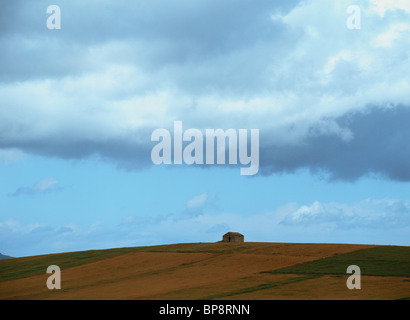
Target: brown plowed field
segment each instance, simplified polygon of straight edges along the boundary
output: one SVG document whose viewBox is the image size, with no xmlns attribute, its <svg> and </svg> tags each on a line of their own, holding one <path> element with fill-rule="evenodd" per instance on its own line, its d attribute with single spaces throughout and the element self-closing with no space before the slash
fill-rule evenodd
<svg viewBox="0 0 410 320">
<path fill-rule="evenodd" d="M 395 276 L 377 275 L 368 275 L 362 270 L 362 290 L 348 290 L 346 286 L 347 273 L 318 273 L 320 274 L 275 272 L 282 268 L 298 265 L 311 261 L 317 263 L 330 261 L 332 257 L 351 257 L 345 254 L 363 252 L 376 246 L 366 245 L 330 244 L 249 243 L 199 243 L 195 244 L 182 244 L 76 252 L 59 254 L 0 260 L 0 299 L 242 299 L 398 299 L 410 297 L 410 276 L 406 273 Z M 46 286 L 46 280 L 50 275 L 46 273 L 47 266 L 57 264 L 61 269 L 61 290 L 49 290 Z M 400 260 L 405 269 L 407 262 Z M 342 270 L 346 271 L 347 265 L 342 265 Z"/>
</svg>

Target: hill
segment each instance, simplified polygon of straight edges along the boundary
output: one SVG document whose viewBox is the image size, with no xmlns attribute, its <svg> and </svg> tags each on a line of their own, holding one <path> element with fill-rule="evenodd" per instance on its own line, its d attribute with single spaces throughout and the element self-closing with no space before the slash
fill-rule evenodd
<svg viewBox="0 0 410 320">
<path fill-rule="evenodd" d="M 0 259 L 6 259 L 13 258 L 13 257 L 5 255 L 4 255 L 0 253 Z"/>
<path fill-rule="evenodd" d="M 410 299 L 410 247 L 337 244 L 248 243 L 199 243 L 84 251 L 0 260 L 0 299 L 173 299 L 366 299 Z M 346 272 L 347 267 L 353 264 L 361 268 L 361 290 L 347 290 L 346 281 L 349 276 Z M 49 265 L 58 265 L 61 270 L 61 290 L 48 290 L 45 284 L 50 275 L 45 272 Z"/>
</svg>

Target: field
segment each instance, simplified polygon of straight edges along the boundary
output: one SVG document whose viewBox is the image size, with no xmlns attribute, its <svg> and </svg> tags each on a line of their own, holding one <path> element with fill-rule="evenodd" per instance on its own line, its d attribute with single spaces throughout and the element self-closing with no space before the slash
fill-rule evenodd
<svg viewBox="0 0 410 320">
<path fill-rule="evenodd" d="M 347 299 L 351 300 L 388 299 L 410 299 L 410 247 L 337 244 L 248 243 L 199 243 L 84 251 L 0 260 L 0 299 L 161 299 L 171 300 L 188 299 L 239 299 Z M 346 270 L 349 265 L 358 265 L 361 270 L 361 290 L 349 290 L 346 285 L 347 277 Z M 51 275 L 45 272 L 49 265 L 58 265 L 61 270 L 61 290 L 49 290 L 46 285 L 47 278 Z"/>
</svg>

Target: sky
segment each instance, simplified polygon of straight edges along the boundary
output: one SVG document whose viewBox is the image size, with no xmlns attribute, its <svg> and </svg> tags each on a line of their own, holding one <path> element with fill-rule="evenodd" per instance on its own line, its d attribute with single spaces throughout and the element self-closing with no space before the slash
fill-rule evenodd
<svg viewBox="0 0 410 320">
<path fill-rule="evenodd" d="M 217 242 L 227 231 L 242 232 L 246 241 L 410 245 L 410 50 L 410 2 L 405 0 L 334 1 L 320 0 L 302 1 L 190 0 L 46 1 L 0 0 L 0 253 L 16 257 L 82 250 L 192 242 Z M 154 164 L 150 153 L 157 143 L 150 136 L 161 127 L 173 133 L 174 121 L 181 121 L 184 129 L 259 130 L 259 171 L 254 175 L 241 175 L 237 164 Z M 50 4 L 60 7 L 60 29 L 49 29 L 47 22 L 55 12 L 46 13 Z"/>
</svg>

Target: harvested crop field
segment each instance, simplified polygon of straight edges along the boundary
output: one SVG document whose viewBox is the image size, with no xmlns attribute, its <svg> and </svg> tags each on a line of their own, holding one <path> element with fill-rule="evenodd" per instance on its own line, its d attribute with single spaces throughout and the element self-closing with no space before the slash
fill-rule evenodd
<svg viewBox="0 0 410 320">
<path fill-rule="evenodd" d="M 188 299 L 342 299 L 410 299 L 410 247 L 334 244 L 249 243 L 195 243 L 157 246 L 85 251 L 0 260 L 0 299 L 165 299 L 169 300 Z M 346 269 L 351 263 L 361 267 L 361 290 L 349 290 L 346 285 L 347 278 Z M 51 275 L 45 272 L 49 265 L 58 265 L 61 270 L 61 290 L 49 290 L 46 285 L 47 278 Z"/>
</svg>

